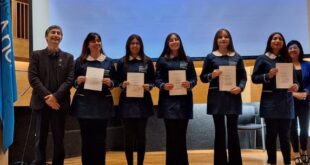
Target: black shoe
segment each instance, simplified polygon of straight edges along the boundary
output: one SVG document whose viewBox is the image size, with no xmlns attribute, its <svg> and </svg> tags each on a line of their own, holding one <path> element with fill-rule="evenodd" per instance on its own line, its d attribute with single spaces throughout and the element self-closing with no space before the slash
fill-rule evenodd
<svg viewBox="0 0 310 165">
<path fill-rule="evenodd" d="M 303 163 L 309 163 L 309 159 L 308 155 L 301 155 L 301 159 Z"/>
</svg>

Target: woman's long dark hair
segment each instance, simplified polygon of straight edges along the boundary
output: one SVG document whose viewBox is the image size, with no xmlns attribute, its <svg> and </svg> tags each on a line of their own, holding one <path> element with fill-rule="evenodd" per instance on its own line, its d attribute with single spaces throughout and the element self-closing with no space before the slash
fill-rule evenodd
<svg viewBox="0 0 310 165">
<path fill-rule="evenodd" d="M 229 52 L 235 52 L 234 46 L 233 43 L 232 37 L 230 33 L 227 29 L 221 28 L 223 29 L 219 29 L 216 33 L 214 37 L 213 43 L 213 47 L 212 51 L 215 51 L 219 49 L 219 47 L 217 41 L 218 37 L 220 36 L 222 32 L 226 32 L 230 40 L 229 44 L 227 49 L 228 49 Z"/>
<path fill-rule="evenodd" d="M 273 53 L 273 51 L 271 47 L 271 42 L 274 35 L 279 34 L 281 36 L 283 43 L 282 49 L 281 47 L 279 54 L 280 52 L 279 56 L 280 54 L 279 58 L 279 62 L 291 62 L 291 58 L 289 57 L 288 52 L 286 45 L 285 39 L 283 35 L 279 32 L 275 32 L 273 33 L 269 36 L 269 37 L 267 41 L 266 50 L 265 48 L 265 53 L 269 52 L 272 53 Z"/>
<path fill-rule="evenodd" d="M 166 38 L 164 48 L 160 56 L 161 57 L 170 56 L 171 52 L 171 50 L 169 46 L 169 41 L 172 35 L 174 35 L 179 39 L 180 43 L 180 47 L 178 51 L 178 58 L 182 60 L 187 62 L 188 61 L 186 55 L 183 45 L 182 41 L 180 37 L 177 33 L 170 33 Z"/>
<path fill-rule="evenodd" d="M 87 57 L 90 53 L 90 49 L 88 47 L 90 41 L 95 40 L 98 36 L 98 38 L 100 41 L 101 42 L 102 42 L 101 38 L 99 34 L 95 32 L 92 32 L 88 34 L 85 39 L 83 43 L 82 50 L 80 57 L 80 62 L 83 63 L 84 63 Z M 103 52 L 102 46 L 100 51 L 103 55 L 104 54 L 104 50 Z"/>
<path fill-rule="evenodd" d="M 290 40 L 292 41 L 288 42 L 287 47 L 289 50 L 289 47 L 293 45 L 297 45 L 297 47 L 298 47 L 300 52 L 298 58 L 298 62 L 301 62 L 299 63 L 303 62 L 304 54 L 304 52 L 302 46 L 300 42 L 296 40 Z"/>
<path fill-rule="evenodd" d="M 129 58 L 131 54 L 130 46 L 131 42 L 135 39 L 137 39 L 140 45 L 140 49 L 138 53 L 138 54 L 145 65 L 144 59 L 145 59 L 144 47 L 142 39 L 139 35 L 135 34 L 133 34 L 129 36 L 126 43 L 126 48 L 125 46 L 126 51 L 124 64 L 126 67 L 129 60 Z"/>
</svg>

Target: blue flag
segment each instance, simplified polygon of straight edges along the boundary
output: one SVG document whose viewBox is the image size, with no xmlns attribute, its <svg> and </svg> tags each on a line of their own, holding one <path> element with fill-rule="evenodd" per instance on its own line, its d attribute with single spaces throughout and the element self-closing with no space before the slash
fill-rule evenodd
<svg viewBox="0 0 310 165">
<path fill-rule="evenodd" d="M 3 137 L 3 150 L 6 151 L 13 142 L 14 132 L 14 103 L 17 99 L 17 91 L 16 84 L 15 67 L 14 60 L 12 31 L 11 8 L 10 0 L 1 0 L 1 8 L 0 6 L 1 12 L 1 47 L 0 70 L 0 93 L 1 91 L 0 98 L 0 118 L 2 123 Z"/>
</svg>

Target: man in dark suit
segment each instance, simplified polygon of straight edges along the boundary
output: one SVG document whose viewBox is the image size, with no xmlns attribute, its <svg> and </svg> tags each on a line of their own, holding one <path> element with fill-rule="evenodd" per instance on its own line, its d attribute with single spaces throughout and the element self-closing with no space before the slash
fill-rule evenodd
<svg viewBox="0 0 310 165">
<path fill-rule="evenodd" d="M 46 165 L 46 146 L 49 126 L 50 124 L 54 142 L 53 165 L 63 165 L 65 155 L 64 146 L 64 136 L 65 118 L 70 106 L 70 92 L 74 79 L 74 61 L 72 55 L 59 49 L 59 45 L 62 39 L 63 35 L 61 27 L 54 25 L 48 27 L 45 33 L 45 38 L 47 42 L 47 48 L 35 51 L 31 54 L 28 71 L 28 77 L 30 85 L 33 89 L 30 105 L 35 113 L 36 122 L 35 143 L 35 159 L 33 162 L 34 165 Z"/>
</svg>

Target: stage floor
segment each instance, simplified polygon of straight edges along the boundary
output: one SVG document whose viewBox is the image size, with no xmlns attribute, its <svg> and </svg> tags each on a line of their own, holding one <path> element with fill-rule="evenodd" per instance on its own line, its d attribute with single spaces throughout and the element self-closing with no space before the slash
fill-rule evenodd
<svg viewBox="0 0 310 165">
<path fill-rule="evenodd" d="M 243 165 L 267 165 L 267 155 L 266 151 L 261 150 L 247 149 L 243 149 L 242 152 Z M 189 164 L 192 165 L 213 165 L 213 150 L 190 150 L 189 152 L 188 150 L 189 158 Z M 145 156 L 145 159 L 144 164 L 147 165 L 164 165 L 165 163 L 165 152 L 160 151 L 162 152 L 147 152 Z M 122 152 L 108 151 L 106 157 L 106 164 L 109 165 L 126 165 L 126 161 L 124 152 Z M 69 158 L 65 160 L 65 165 L 81 165 L 81 162 L 80 157 L 75 157 L 73 158 Z M 277 164 L 283 164 L 282 155 L 280 151 L 278 151 L 277 154 Z M 296 164 L 293 162 L 292 160 L 292 164 Z M 136 154 L 135 157 L 136 159 Z"/>
</svg>

